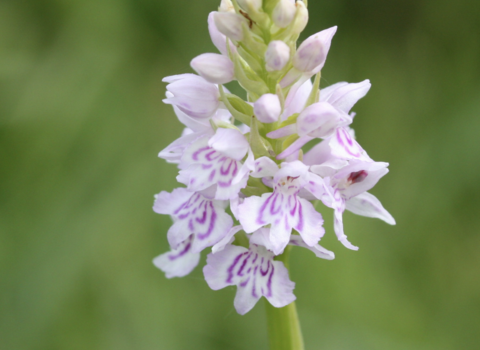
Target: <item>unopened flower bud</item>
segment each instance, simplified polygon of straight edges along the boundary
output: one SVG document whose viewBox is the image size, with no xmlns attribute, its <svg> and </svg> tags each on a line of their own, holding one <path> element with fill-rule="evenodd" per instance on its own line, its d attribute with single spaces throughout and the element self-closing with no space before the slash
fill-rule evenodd
<svg viewBox="0 0 480 350">
<path fill-rule="evenodd" d="M 303 1 L 297 1 L 296 4 L 297 9 L 294 20 L 292 31 L 292 33 L 299 35 L 305 28 L 308 22 L 309 16 L 308 11 Z"/>
<path fill-rule="evenodd" d="M 222 0 L 220 5 L 219 8 L 219 12 L 228 12 L 235 13 L 235 10 L 233 5 L 231 1 L 232 0 Z"/>
<path fill-rule="evenodd" d="M 171 94 L 167 95 L 167 99 L 162 100 L 164 103 L 176 106 L 183 112 L 189 116 L 195 118 L 210 118 L 216 111 L 219 106 L 219 99 L 220 95 L 217 86 L 214 84 L 210 83 L 203 78 L 193 74 L 183 74 L 164 78 L 163 81 L 169 83 L 166 88 Z"/>
<path fill-rule="evenodd" d="M 214 18 L 215 24 L 217 28 L 221 33 L 234 40 L 239 41 L 243 40 L 243 35 L 242 24 L 245 19 L 242 16 L 235 13 L 225 12 L 214 12 Z"/>
<path fill-rule="evenodd" d="M 237 2 L 241 8 L 242 7 L 245 10 L 253 10 L 258 11 L 262 6 L 262 0 L 237 0 Z"/>
<path fill-rule="evenodd" d="M 324 64 L 329 50 L 332 38 L 336 31 L 337 27 L 336 26 L 322 31 L 307 38 L 299 47 L 293 59 L 293 66 L 300 71 L 305 72 L 316 72 L 320 71 Z"/>
<path fill-rule="evenodd" d="M 279 99 L 277 95 L 268 93 L 261 96 L 254 104 L 254 113 L 258 120 L 264 123 L 272 123 L 277 121 L 280 115 L 281 111 L 281 107 Z"/>
<path fill-rule="evenodd" d="M 296 10 L 295 0 L 280 0 L 274 9 L 272 14 L 272 18 L 276 26 L 281 27 L 279 28 L 284 28 L 290 24 L 295 16 Z"/>
<path fill-rule="evenodd" d="M 226 56 L 220 54 L 210 53 L 206 53 L 198 56 L 194 58 L 191 62 L 191 66 L 198 74 L 211 83 L 218 84 L 226 84 L 234 79 L 234 66 L 232 61 Z"/>
<path fill-rule="evenodd" d="M 270 72 L 273 71 L 277 71 L 283 69 L 289 60 L 290 56 L 290 50 L 289 46 L 282 41 L 276 40 L 278 41 L 271 41 L 269 44 L 265 54 L 266 70 Z"/>
</svg>

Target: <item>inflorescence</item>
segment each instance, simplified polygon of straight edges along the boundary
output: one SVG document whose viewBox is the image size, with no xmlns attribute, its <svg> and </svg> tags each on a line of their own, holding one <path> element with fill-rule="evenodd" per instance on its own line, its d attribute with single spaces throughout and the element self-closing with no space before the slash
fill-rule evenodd
<svg viewBox="0 0 480 350">
<path fill-rule="evenodd" d="M 350 112 L 354 104 L 367 93 L 371 85 L 368 79 L 359 83 L 341 82 L 319 90 L 320 72 L 324 65 L 336 27 L 329 28 L 307 38 L 297 48 L 296 41 L 308 22 L 306 2 L 288 0 L 223 0 L 218 10 L 208 16 L 208 28 L 212 41 L 220 53 L 204 53 L 193 59 L 191 65 L 198 75 L 190 73 L 167 77 L 163 80 L 168 83 L 165 103 L 171 104 L 178 118 L 186 126 L 182 136 L 161 151 L 159 157 L 179 166 L 178 182 L 184 185 L 170 193 L 163 191 L 155 197 L 154 212 L 171 216 L 174 222 L 167 235 L 171 250 L 154 259 L 154 264 L 170 278 L 186 276 L 199 264 L 201 250 L 211 247 L 203 273 L 208 284 L 214 291 L 230 285 L 238 286 L 234 304 L 238 313 L 246 314 L 263 295 L 274 307 L 282 307 L 295 300 L 293 283 L 283 262 L 274 258 L 291 246 L 305 247 L 320 258 L 332 260 L 335 254 L 317 244 L 325 233 L 322 216 L 315 208 L 311 201 L 319 201 L 334 211 L 334 230 L 340 242 L 349 249 L 357 250 L 344 233 L 342 216 L 345 209 L 359 215 L 381 219 L 390 224 L 396 223 L 376 197 L 368 192 L 387 171 L 388 163 L 373 161 L 355 139 L 351 125 L 355 114 Z M 246 90 L 247 101 L 229 92 L 223 85 L 235 80 Z M 318 142 L 304 154 L 302 147 L 313 140 Z"/>
</svg>

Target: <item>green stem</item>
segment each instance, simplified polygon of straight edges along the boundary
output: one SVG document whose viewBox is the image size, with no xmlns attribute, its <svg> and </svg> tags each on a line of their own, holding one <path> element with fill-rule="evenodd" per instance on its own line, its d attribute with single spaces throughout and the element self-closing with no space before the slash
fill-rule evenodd
<svg viewBox="0 0 480 350">
<path fill-rule="evenodd" d="M 295 301 L 282 308 L 276 308 L 266 301 L 267 322 L 269 342 L 271 350 L 304 350 L 303 340 L 295 303 Z M 290 246 L 287 246 L 284 253 L 276 258 L 276 260 L 283 261 L 288 270 L 288 261 Z"/>
</svg>

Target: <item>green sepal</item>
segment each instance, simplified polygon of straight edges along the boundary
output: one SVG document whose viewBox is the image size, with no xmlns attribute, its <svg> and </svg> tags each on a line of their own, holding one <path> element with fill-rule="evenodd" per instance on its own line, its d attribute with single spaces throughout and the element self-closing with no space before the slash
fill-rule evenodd
<svg viewBox="0 0 480 350">
<path fill-rule="evenodd" d="M 283 150 L 285 150 L 287 148 L 296 141 L 300 137 L 296 134 L 294 134 L 289 136 L 283 141 L 282 146 Z"/>
<path fill-rule="evenodd" d="M 237 95 L 226 93 L 226 97 L 232 106 L 239 112 L 250 117 L 253 116 L 253 107 L 238 96 Z"/>
<path fill-rule="evenodd" d="M 271 157 L 274 153 L 273 148 L 269 142 L 264 138 L 260 134 L 259 130 L 263 128 L 263 124 L 256 119 L 258 118 L 253 117 L 252 122 L 250 126 L 249 139 L 249 143 L 254 154 L 255 158 L 264 156 Z"/>
<path fill-rule="evenodd" d="M 306 101 L 305 108 L 319 101 L 319 89 L 321 74 L 321 72 L 318 72 L 315 77 L 314 83 L 310 94 Z"/>
<path fill-rule="evenodd" d="M 233 243 L 236 245 L 244 247 L 248 249 L 250 244 L 249 241 L 249 240 L 246 234 L 243 230 L 242 230 L 235 234 L 235 238 Z"/>
<path fill-rule="evenodd" d="M 240 191 L 247 197 L 254 196 L 261 196 L 262 194 L 272 192 L 272 189 L 266 186 L 261 180 L 262 179 L 250 177 L 247 182 L 247 186 Z"/>
<path fill-rule="evenodd" d="M 255 73 L 259 74 L 263 73 L 263 69 L 261 61 L 253 56 L 249 51 L 245 50 L 245 48 L 241 46 L 240 45 L 237 49 L 237 50 L 239 54 L 245 61 Z"/>
<path fill-rule="evenodd" d="M 217 131 L 218 127 L 214 120 L 211 118 L 210 117 L 209 122 L 211 126 L 215 133 Z"/>
<path fill-rule="evenodd" d="M 215 123 L 217 128 L 233 129 L 236 130 L 240 131 L 237 126 L 228 122 L 222 121 L 218 121 L 216 122 Z M 216 129 L 215 130 L 216 132 Z"/>
<path fill-rule="evenodd" d="M 235 108 L 225 94 L 222 85 L 219 85 L 219 90 L 222 102 L 223 102 L 228 110 L 232 115 L 232 116 L 240 122 L 250 126 L 253 113 L 253 108 L 252 110 L 252 114 L 248 115 L 243 113 Z M 236 96 L 229 98 L 233 101 L 238 102 L 238 100 L 242 100 L 239 97 L 231 94 L 228 95 L 232 96 Z M 243 99 L 242 102 L 244 102 Z"/>
<path fill-rule="evenodd" d="M 279 0 L 263 0 L 263 5 L 264 11 L 270 14 L 270 15 L 272 14 L 275 7 L 278 4 Z"/>
<path fill-rule="evenodd" d="M 295 124 L 299 115 L 299 113 L 294 113 L 294 114 L 290 116 L 279 125 L 277 129 L 279 129 L 288 125 Z"/>
<path fill-rule="evenodd" d="M 257 53 L 259 57 L 263 57 L 264 53 L 266 52 L 267 46 L 261 37 L 252 32 L 246 22 L 242 22 L 243 38 L 241 42 L 241 46 L 246 47 L 253 53 Z"/>
<path fill-rule="evenodd" d="M 268 88 L 264 81 L 259 78 L 258 76 L 238 54 L 235 54 L 233 60 L 234 66 L 235 76 L 240 85 L 246 90 L 260 96 L 264 94 L 269 92 Z"/>
</svg>

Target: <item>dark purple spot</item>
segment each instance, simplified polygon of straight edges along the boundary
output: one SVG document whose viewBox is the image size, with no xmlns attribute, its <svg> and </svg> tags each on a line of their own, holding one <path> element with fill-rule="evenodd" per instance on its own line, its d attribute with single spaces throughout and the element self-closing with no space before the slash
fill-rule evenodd
<svg viewBox="0 0 480 350">
<path fill-rule="evenodd" d="M 361 170 L 361 171 L 351 173 L 348 178 L 348 181 L 352 183 L 352 184 L 362 182 L 368 175 L 368 174 L 365 170 Z"/>
</svg>

